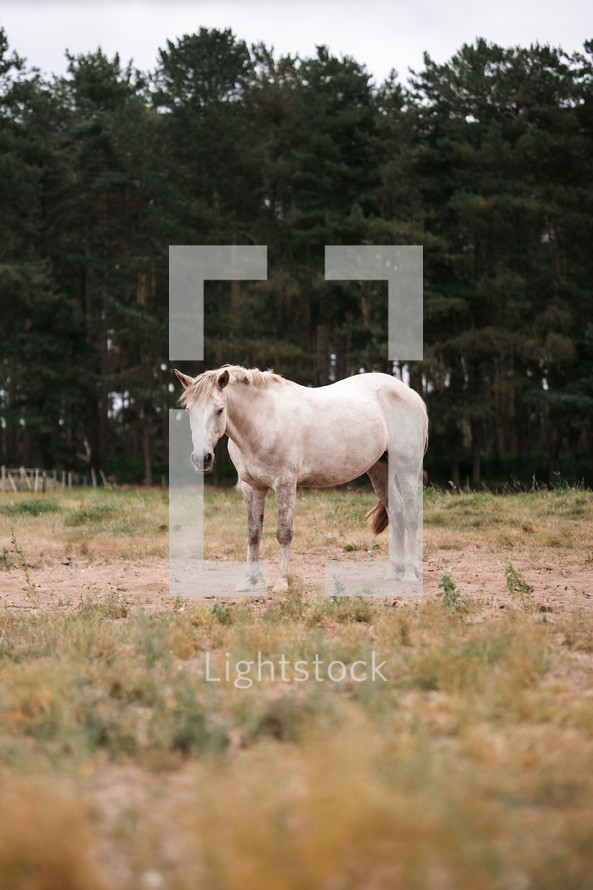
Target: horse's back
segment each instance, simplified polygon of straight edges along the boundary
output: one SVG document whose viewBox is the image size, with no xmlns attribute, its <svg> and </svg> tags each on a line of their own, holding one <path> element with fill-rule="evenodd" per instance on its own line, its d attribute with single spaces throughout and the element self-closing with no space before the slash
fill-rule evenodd
<svg viewBox="0 0 593 890">
<path fill-rule="evenodd" d="M 384 431 L 385 441 L 385 452 L 389 450 L 389 440 L 396 441 L 398 449 L 412 454 L 421 460 L 428 443 L 428 417 L 425 404 L 420 395 L 397 378 L 384 373 L 375 372 L 351 376 L 326 386 L 315 389 L 310 388 L 306 390 L 308 402 L 313 404 L 318 414 L 323 413 L 326 425 L 335 424 L 337 437 L 364 435 L 364 429 L 373 438 L 378 435 L 378 427 Z"/>
<path fill-rule="evenodd" d="M 327 386 L 308 390 L 321 400 L 359 399 L 364 402 L 375 397 L 386 409 L 397 407 L 425 410 L 424 402 L 417 393 L 397 378 L 387 374 L 378 372 L 373 372 L 348 377 Z"/>
</svg>

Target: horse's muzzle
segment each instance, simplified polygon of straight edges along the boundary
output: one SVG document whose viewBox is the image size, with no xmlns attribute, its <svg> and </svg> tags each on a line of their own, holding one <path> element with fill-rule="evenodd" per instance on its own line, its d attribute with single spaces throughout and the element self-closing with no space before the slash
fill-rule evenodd
<svg viewBox="0 0 593 890">
<path fill-rule="evenodd" d="M 207 473 L 211 472 L 213 467 L 214 459 L 213 453 L 209 452 L 201 456 L 192 454 L 191 458 L 193 466 L 197 471 Z"/>
</svg>

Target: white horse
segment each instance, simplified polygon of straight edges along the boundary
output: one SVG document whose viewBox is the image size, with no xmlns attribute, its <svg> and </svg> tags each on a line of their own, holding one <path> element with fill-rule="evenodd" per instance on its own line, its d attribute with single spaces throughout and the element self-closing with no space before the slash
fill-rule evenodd
<svg viewBox="0 0 593 890">
<path fill-rule="evenodd" d="M 189 411 L 193 445 L 192 462 L 197 470 L 210 473 L 214 460 L 214 446 L 225 432 L 229 438 L 229 454 L 237 470 L 247 510 L 248 540 L 246 577 L 236 589 L 244 591 L 255 589 L 266 494 L 274 489 L 278 510 L 277 537 L 281 553 L 280 569 L 274 592 L 287 591 L 297 486 L 329 488 L 368 474 L 380 502 L 366 516 L 377 535 L 391 522 L 392 536 L 387 579 L 417 580 L 419 570 L 417 552 L 418 490 L 428 433 L 428 419 L 425 405 L 419 395 L 394 377 L 380 373 L 360 374 L 320 388 L 306 388 L 271 372 L 228 365 L 193 378 L 175 370 L 184 388 L 180 402 Z M 415 422 L 399 424 L 391 439 L 396 445 L 389 454 L 390 418 L 396 409 L 409 409 Z M 404 538 L 407 530 L 407 545 L 404 556 Z"/>
</svg>

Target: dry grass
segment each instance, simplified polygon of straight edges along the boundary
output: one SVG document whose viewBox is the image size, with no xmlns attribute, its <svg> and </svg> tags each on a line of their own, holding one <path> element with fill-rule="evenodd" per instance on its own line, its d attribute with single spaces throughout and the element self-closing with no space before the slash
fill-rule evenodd
<svg viewBox="0 0 593 890">
<path fill-rule="evenodd" d="M 0 496 L 0 545 L 8 546 L 12 528 L 24 550 L 36 560 L 75 554 L 97 559 L 121 559 L 168 555 L 168 495 L 161 491 L 76 489 L 59 491 L 46 496 L 26 494 Z M 437 492 L 429 487 L 424 494 L 424 538 L 427 551 L 459 549 L 478 539 L 483 547 L 529 555 L 536 566 L 559 560 L 571 561 L 593 556 L 590 528 L 593 523 L 593 492 L 563 488 L 551 491 L 525 491 L 506 496 L 468 492 Z M 375 538 L 362 521 L 365 514 L 377 501 L 370 491 L 324 492 L 300 490 L 295 513 L 293 552 L 334 551 L 346 559 L 368 558 L 368 554 L 387 555 L 387 535 Z M 206 491 L 204 505 L 206 558 L 243 559 L 245 554 L 246 519 L 241 495 L 235 491 Z M 264 560 L 278 555 L 275 537 L 276 506 L 273 494 L 267 498 L 262 554 Z"/>
<path fill-rule="evenodd" d="M 524 491 L 509 495 L 497 495 L 466 492 L 441 493 L 427 490 L 424 499 L 424 524 L 425 540 L 430 548 L 441 549 L 451 546 L 461 547 L 477 539 L 485 547 L 527 555 L 537 568 L 550 562 L 582 560 L 584 556 L 592 556 L 590 528 L 593 523 L 593 492 L 579 489 L 560 488 L 550 491 Z"/>
<path fill-rule="evenodd" d="M 444 549 L 459 549 L 479 539 L 481 546 L 494 550 L 528 555 L 536 567 L 550 562 L 580 560 L 585 556 L 593 557 L 593 547 L 590 530 L 593 524 L 593 491 L 563 488 L 550 491 L 526 491 L 507 495 L 467 492 L 438 492 L 429 487 L 424 493 L 423 513 L 425 546 L 428 552 Z M 363 521 L 364 515 L 377 501 L 370 491 L 324 492 L 301 490 L 298 495 L 295 512 L 293 552 L 333 550 L 347 555 L 340 558 L 368 558 L 368 553 L 387 556 L 387 536 L 374 537 Z M 241 496 L 235 491 L 205 493 L 206 558 L 243 559 L 245 554 L 245 519 Z M 277 552 L 275 536 L 276 509 L 274 495 L 267 498 L 262 553 L 263 559 L 273 558 Z"/>
<path fill-rule="evenodd" d="M 23 493 L 16 495 L 0 495 L 0 558 L 8 548 L 12 530 L 25 553 L 31 554 L 34 561 L 84 555 L 89 559 L 122 559 L 152 556 L 166 556 L 168 552 L 168 496 L 166 492 L 116 489 L 106 490 L 81 489 L 59 490 L 46 495 Z"/>
<path fill-rule="evenodd" d="M 19 890 L 106 890 L 109 886 L 96 859 L 93 836 L 87 813 L 72 793 L 66 793 L 55 780 L 48 777 L 28 779 L 15 775 L 14 771 L 2 769 L 0 775 L 2 786 L 0 794 L 0 878 L 3 887 Z"/>
<path fill-rule="evenodd" d="M 295 585 L 288 595 L 261 601 L 199 605 L 188 601 L 155 615 L 115 595 L 94 604 L 85 599 L 68 612 L 0 610 L 0 886 L 21 890 L 167 887 L 176 890 L 279 890 L 405 887 L 420 890 L 487 890 L 592 888 L 593 639 L 590 620 L 576 607 L 549 614 L 532 601 L 507 598 L 504 610 L 487 602 L 427 598 L 411 602 L 311 596 Z M 590 564 L 593 496 L 580 490 L 503 496 L 427 493 L 425 500 L 425 549 L 476 542 L 496 552 L 526 560 Z M 33 568 L 50 546 L 60 553 L 79 534 L 101 558 L 122 558 L 145 547 L 162 547 L 166 514 L 161 493 L 103 493 L 55 497 L 56 510 L 35 515 L 25 510 L 2 512 L 1 507 L 26 500 L 12 497 L 0 502 L 2 534 L 12 526 Z M 296 546 L 360 557 L 375 543 L 358 521 L 373 500 L 369 495 L 299 495 Z M 256 662 L 259 652 L 265 660 L 341 662 L 349 669 L 355 662 L 385 661 L 386 681 L 299 681 L 268 676 L 248 687 L 223 679 L 226 663 Z M 232 492 L 206 495 L 207 538 L 241 559 L 244 530 L 239 498 Z M 220 682 L 206 679 L 206 654 L 213 674 Z M 271 523 L 265 546 L 276 547 Z"/>
</svg>

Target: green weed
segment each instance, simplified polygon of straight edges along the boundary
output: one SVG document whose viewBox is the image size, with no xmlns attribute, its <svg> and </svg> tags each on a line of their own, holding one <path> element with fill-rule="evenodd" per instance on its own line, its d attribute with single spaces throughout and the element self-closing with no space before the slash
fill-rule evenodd
<svg viewBox="0 0 593 890">
<path fill-rule="evenodd" d="M 10 555 L 14 554 L 14 567 L 22 569 L 23 573 L 21 579 L 24 583 L 23 589 L 27 594 L 35 599 L 39 598 L 36 588 L 36 584 L 31 580 L 30 573 L 31 566 L 17 540 L 14 529 L 11 528 L 11 549 L 3 548 L 2 560 L 4 564 L 4 567 L 8 567 Z"/>
<path fill-rule="evenodd" d="M 13 547 L 9 548 L 2 546 L 2 553 L 0 553 L 0 569 L 6 570 L 12 567 L 14 563 L 12 558 L 13 554 Z"/>
<path fill-rule="evenodd" d="M 451 574 L 451 569 L 446 569 L 441 578 L 439 584 L 440 591 L 436 595 L 442 598 L 443 607 L 449 610 L 455 610 L 459 608 L 461 604 L 460 598 L 461 594 Z"/>
<path fill-rule="evenodd" d="M 226 626 L 232 624 L 233 620 L 233 613 L 231 607 L 225 603 L 217 602 L 212 609 L 212 614 L 218 623 Z"/>
<path fill-rule="evenodd" d="M 533 587 L 529 585 L 523 575 L 513 567 L 511 560 L 509 559 L 505 567 L 505 576 L 507 591 L 513 600 L 518 598 L 524 608 L 530 602 L 533 591 Z"/>
</svg>

